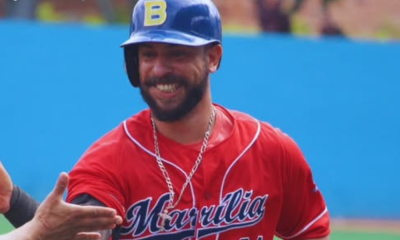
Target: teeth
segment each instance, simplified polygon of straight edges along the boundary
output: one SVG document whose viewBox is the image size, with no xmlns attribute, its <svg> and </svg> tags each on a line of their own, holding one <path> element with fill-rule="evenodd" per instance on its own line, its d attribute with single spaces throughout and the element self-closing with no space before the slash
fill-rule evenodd
<svg viewBox="0 0 400 240">
<path fill-rule="evenodd" d="M 156 85 L 156 86 L 160 91 L 167 92 L 173 92 L 177 90 L 178 86 L 177 84 L 158 84 L 160 85 Z"/>
</svg>

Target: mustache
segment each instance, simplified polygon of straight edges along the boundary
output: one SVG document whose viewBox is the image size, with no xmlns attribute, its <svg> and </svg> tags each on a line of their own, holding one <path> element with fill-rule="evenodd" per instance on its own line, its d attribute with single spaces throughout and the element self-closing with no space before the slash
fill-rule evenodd
<svg viewBox="0 0 400 240">
<path fill-rule="evenodd" d="M 186 78 L 174 75 L 168 75 L 164 77 L 149 77 L 145 79 L 144 84 L 145 86 L 150 87 L 157 86 L 155 85 L 162 84 L 176 84 L 181 85 L 185 87 L 187 86 L 189 81 Z"/>
</svg>

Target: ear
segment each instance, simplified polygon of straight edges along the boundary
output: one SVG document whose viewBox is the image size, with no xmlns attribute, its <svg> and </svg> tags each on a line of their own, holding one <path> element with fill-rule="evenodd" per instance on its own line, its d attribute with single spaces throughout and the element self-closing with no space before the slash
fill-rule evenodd
<svg viewBox="0 0 400 240">
<path fill-rule="evenodd" d="M 215 73 L 217 70 L 219 66 L 221 58 L 222 58 L 223 50 L 221 44 L 214 44 L 210 46 L 207 51 L 208 63 L 208 68 L 210 73 Z"/>
</svg>

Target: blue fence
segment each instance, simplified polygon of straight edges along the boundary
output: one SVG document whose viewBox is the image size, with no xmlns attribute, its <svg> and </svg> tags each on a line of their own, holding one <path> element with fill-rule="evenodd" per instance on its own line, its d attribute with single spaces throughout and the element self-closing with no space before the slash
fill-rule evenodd
<svg viewBox="0 0 400 240">
<path fill-rule="evenodd" d="M 356 42 L 338 39 L 330 40 L 307 39 L 279 36 L 226 36 L 224 38 L 224 55 L 220 71 L 212 76 L 212 86 L 214 101 L 230 108 L 247 112 L 284 130 L 298 142 L 313 169 L 316 180 L 326 199 L 333 217 L 387 218 L 400 218 L 400 112 L 400 44 L 386 43 Z M 92 27 L 78 25 L 49 25 L 34 23 L 2 21 L 0 25 L 0 157 L 16 183 L 40 200 L 50 191 L 60 171 L 68 171 L 89 145 L 124 119 L 146 107 L 137 90 L 130 87 L 123 69 L 122 51 L 119 46 L 129 34 L 126 26 Z"/>
</svg>

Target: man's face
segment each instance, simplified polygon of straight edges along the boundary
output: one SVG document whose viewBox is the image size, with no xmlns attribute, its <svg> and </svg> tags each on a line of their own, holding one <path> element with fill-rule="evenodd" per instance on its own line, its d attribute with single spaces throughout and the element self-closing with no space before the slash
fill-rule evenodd
<svg viewBox="0 0 400 240">
<path fill-rule="evenodd" d="M 139 45 L 138 53 L 139 61 L 140 83 L 139 87 L 143 98 L 149 106 L 155 118 L 161 121 L 170 122 L 176 121 L 182 118 L 192 111 L 203 98 L 208 86 L 209 73 L 206 47 L 192 47 L 177 45 L 157 43 Z"/>
</svg>

